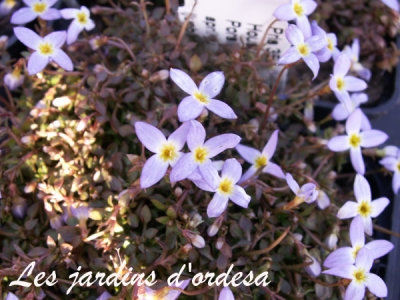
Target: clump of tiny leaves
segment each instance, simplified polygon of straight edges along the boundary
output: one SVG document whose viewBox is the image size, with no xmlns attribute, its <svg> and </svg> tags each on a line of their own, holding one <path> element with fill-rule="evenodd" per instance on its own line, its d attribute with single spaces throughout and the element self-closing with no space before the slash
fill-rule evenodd
<svg viewBox="0 0 400 300">
<path fill-rule="evenodd" d="M 304 62 L 313 70 L 300 81 L 290 79 L 282 91 L 277 92 L 280 75 L 276 82 L 266 81 L 263 75 L 277 64 L 268 53 L 254 48 L 219 44 L 214 37 L 203 38 L 186 34 L 187 23 L 181 24 L 167 1 L 166 7 L 151 7 L 149 2 L 118 1 L 90 7 L 54 9 L 54 1 L 29 1 L 29 12 L 2 5 L 2 13 L 14 14 L 11 18 L 17 39 L 28 47 L 17 61 L 11 59 L 2 39 L 0 69 L 5 92 L 0 109 L 0 246 L 0 296 L 9 299 L 169 299 L 253 299 L 341 299 L 362 299 L 366 293 L 385 298 L 387 292 L 384 281 L 370 271 L 373 261 L 387 254 L 394 246 L 385 240 L 371 241 L 373 223 L 390 201 L 385 198 L 372 199 L 369 183 L 364 176 L 366 171 L 377 171 L 364 164 L 363 156 L 385 157 L 380 163 L 393 174 L 394 193 L 400 188 L 400 157 L 397 147 L 375 148 L 386 141 L 388 135 L 373 128 L 358 106 L 368 100 L 362 92 L 367 86 L 368 74 L 364 65 L 349 54 L 359 42 L 371 51 L 371 61 L 380 50 L 385 63 L 380 67 L 387 69 L 397 62 L 380 45 L 381 37 L 397 33 L 397 12 L 378 1 L 351 1 L 354 6 L 344 9 L 345 1 L 317 6 L 317 2 L 292 0 L 277 10 L 275 16 L 294 20 L 285 33 L 292 46 L 277 62 L 286 70 Z M 95 284 L 73 287 L 69 275 L 77 271 L 93 273 L 92 282 L 96 273 L 116 274 L 114 280 L 155 272 L 158 282 L 153 286 Z M 196 286 L 189 281 L 197 273 L 212 272 L 218 274 L 228 271 L 232 264 L 229 280 L 239 272 L 256 276 L 267 270 L 269 285 L 227 286 L 203 283 Z M 31 275 L 23 280 L 30 284 L 38 273 L 56 274 L 57 284 L 25 287 L 10 286 L 33 260 L 36 264 Z M 314 122 L 312 102 L 321 96 L 340 100 L 332 115 Z M 322 79 L 320 84 L 312 84 L 312 78 L 318 76 L 319 64 L 331 59 L 335 61 L 331 77 Z M 361 22 L 378 43 L 352 39 L 362 35 L 352 22 Z M 66 31 L 55 30 L 47 23 L 60 18 L 72 20 Z M 180 278 L 184 285 L 168 287 L 166 279 L 186 265 Z M 308 20 L 313 14 L 322 20 L 330 16 L 323 29 Z M 350 172 L 342 175 L 348 184 L 340 187 L 335 180 L 344 167 Z M 19 25 L 37 19 L 34 31 Z M 344 43 L 354 44 L 343 51 Z"/>
</svg>

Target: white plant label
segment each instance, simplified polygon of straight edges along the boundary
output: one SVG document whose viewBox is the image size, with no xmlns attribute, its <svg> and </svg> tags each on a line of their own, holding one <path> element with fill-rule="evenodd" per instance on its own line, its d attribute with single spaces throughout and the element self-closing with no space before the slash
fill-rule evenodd
<svg viewBox="0 0 400 300">
<path fill-rule="evenodd" d="M 254 46 L 260 43 L 264 34 L 268 27 L 275 19 L 272 14 L 279 5 L 289 2 L 286 0 L 198 0 L 190 19 L 191 21 L 189 29 L 192 33 L 202 36 L 216 35 L 220 43 L 238 43 L 247 46 Z M 289 24 L 285 21 L 279 21 L 274 23 L 268 31 L 263 47 L 267 51 L 271 54 L 274 59 L 278 60 L 283 53 L 291 46 L 285 36 L 285 30 Z M 183 23 L 190 13 L 195 2 L 194 0 L 185 0 L 185 5 L 178 8 L 178 16 Z"/>
</svg>

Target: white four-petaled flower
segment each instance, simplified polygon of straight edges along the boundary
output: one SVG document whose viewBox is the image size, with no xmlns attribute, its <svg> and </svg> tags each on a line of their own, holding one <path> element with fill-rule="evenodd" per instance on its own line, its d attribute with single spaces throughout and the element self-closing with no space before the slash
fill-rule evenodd
<svg viewBox="0 0 400 300">
<path fill-rule="evenodd" d="M 353 43 L 351 47 L 347 45 L 343 48 L 343 53 L 347 54 L 348 56 L 351 60 L 351 67 L 352 71 L 356 72 L 360 77 L 368 81 L 370 80 L 371 76 L 371 71 L 367 68 L 366 68 L 359 62 L 360 50 L 360 44 L 358 39 L 354 39 Z"/>
<path fill-rule="evenodd" d="M 213 72 L 207 75 L 201 82 L 199 87 L 197 87 L 193 80 L 187 74 L 180 70 L 171 68 L 170 73 L 171 79 L 184 91 L 190 95 L 186 97 L 180 102 L 178 109 L 178 116 L 180 121 L 183 122 L 195 119 L 202 113 L 204 107 L 213 112 L 220 117 L 228 119 L 236 119 L 237 117 L 231 108 L 225 103 L 219 100 L 212 99 L 219 94 L 223 86 L 225 79 L 223 72 Z"/>
<path fill-rule="evenodd" d="M 10 22 L 13 24 L 19 24 L 17 25 L 25 24 L 39 17 L 44 20 L 53 20 L 58 19 L 61 17 L 60 13 L 57 9 L 51 8 L 58 0 L 22 0 L 28 7 L 24 7 L 14 12 L 11 18 Z"/>
<path fill-rule="evenodd" d="M 316 52 L 322 49 L 328 45 L 328 43 L 324 36 L 318 35 L 312 36 L 306 39 L 305 38 L 301 30 L 297 26 L 293 25 L 289 25 L 285 32 L 285 34 L 288 40 L 293 46 L 286 51 L 279 60 L 277 64 L 290 64 L 302 59 L 312 71 L 314 75 L 313 79 L 317 76 L 320 67 L 319 62 L 316 56 L 313 52 Z"/>
<path fill-rule="evenodd" d="M 393 172 L 392 185 L 393 190 L 395 194 L 397 194 L 400 188 L 400 151 L 397 151 L 397 156 L 391 156 L 389 155 L 383 158 L 380 162 L 385 168 Z"/>
<path fill-rule="evenodd" d="M 316 21 L 313 21 L 311 25 L 313 35 L 318 35 L 322 36 L 326 39 L 327 43 L 327 46 L 320 50 L 314 53 L 319 61 L 320 62 L 327 62 L 330 58 L 334 58 L 338 56 L 340 52 L 336 46 L 337 46 L 337 38 L 335 34 L 333 33 L 327 33 L 319 26 L 318 25 Z"/>
<path fill-rule="evenodd" d="M 345 151 L 350 149 L 350 156 L 352 164 L 354 168 L 358 173 L 363 174 L 365 173 L 365 166 L 362 155 L 361 147 L 366 148 L 374 147 L 379 145 L 385 142 L 388 138 L 387 134 L 381 131 L 377 130 L 366 130 L 360 132 L 362 121 L 362 112 L 358 107 L 348 118 L 346 122 L 346 131 L 347 135 L 343 135 L 334 137 L 328 142 L 328 147 L 331 151 L 338 152 Z"/>
<path fill-rule="evenodd" d="M 299 198 L 299 202 L 303 201 L 308 203 L 312 203 L 313 202 L 317 199 L 318 195 L 316 191 L 316 185 L 313 183 L 307 183 L 305 184 L 300 188 L 299 184 L 294 180 L 293 176 L 289 173 L 287 173 L 286 176 L 286 180 L 288 185 L 294 194 Z"/>
<path fill-rule="evenodd" d="M 65 43 L 66 35 L 66 31 L 56 31 L 49 34 L 43 38 L 38 35 L 32 30 L 22 27 L 14 27 L 14 32 L 18 39 L 24 44 L 35 51 L 30 56 L 28 62 L 28 73 L 31 75 L 35 74 L 43 70 L 49 62 L 54 61 L 61 67 L 70 72 L 73 68 L 73 64 L 71 60 L 64 51 L 59 48 Z"/>
<path fill-rule="evenodd" d="M 80 32 L 84 30 L 84 29 L 88 31 L 92 30 L 96 26 L 92 19 L 90 19 L 90 11 L 84 5 L 80 9 L 70 8 L 60 10 L 61 16 L 65 19 L 73 19 L 68 29 L 67 34 L 67 44 L 70 44 L 76 41 L 78 36 Z"/>
<path fill-rule="evenodd" d="M 183 154 L 180 150 L 183 148 L 187 138 L 187 135 L 190 123 L 184 123 L 175 131 L 167 139 L 161 131 L 155 127 L 144 122 L 136 122 L 135 127 L 136 133 L 139 139 L 146 148 L 155 154 L 148 159 L 143 167 L 140 179 L 140 184 L 142 188 L 147 188 L 155 184 L 163 178 L 167 171 L 169 165 L 174 166 Z"/>
<path fill-rule="evenodd" d="M 351 201 L 346 202 L 338 211 L 337 216 L 339 219 L 343 219 L 352 218 L 358 215 L 360 215 L 362 218 L 365 233 L 372 236 L 373 230 L 372 219 L 378 216 L 385 208 L 389 204 L 389 200 L 385 197 L 382 197 L 372 201 L 370 200 L 372 199 L 370 186 L 367 180 L 361 175 L 357 174 L 355 179 L 354 188 L 354 192 L 357 202 Z"/>
<path fill-rule="evenodd" d="M 242 177 L 239 182 L 240 183 L 245 181 L 255 174 L 259 168 L 263 167 L 262 172 L 270 174 L 278 177 L 284 179 L 286 178 L 281 168 L 276 164 L 270 161 L 276 149 L 278 138 L 278 130 L 275 130 L 271 136 L 269 140 L 265 146 L 262 152 L 253 148 L 246 146 L 240 144 L 236 146 L 236 149 L 241 156 L 248 162 L 252 165 L 245 173 Z"/>
</svg>

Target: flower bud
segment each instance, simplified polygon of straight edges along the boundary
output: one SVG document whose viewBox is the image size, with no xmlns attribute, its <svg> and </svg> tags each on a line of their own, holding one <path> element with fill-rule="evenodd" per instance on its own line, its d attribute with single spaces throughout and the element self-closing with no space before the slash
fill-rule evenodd
<svg viewBox="0 0 400 300">
<path fill-rule="evenodd" d="M 198 234 L 188 230 L 187 231 L 186 229 L 184 233 L 187 238 L 190 239 L 190 240 L 193 245 L 194 246 L 198 248 L 204 248 L 205 246 L 205 242 L 204 238 L 199 235 Z"/>
<path fill-rule="evenodd" d="M 74 216 L 78 219 L 80 223 L 82 222 L 86 222 L 89 217 L 89 210 L 88 206 L 79 206 L 76 208 L 71 208 L 71 211 L 73 215 Z"/>
<path fill-rule="evenodd" d="M 11 211 L 14 216 L 21 219 L 25 217 L 26 212 L 27 208 L 27 204 L 25 199 L 20 197 L 18 197 L 13 199 L 12 207 Z"/>
<path fill-rule="evenodd" d="M 191 244 L 189 243 L 186 244 L 181 248 L 184 254 L 185 252 L 185 254 L 189 253 L 189 251 L 193 248 Z"/>
<path fill-rule="evenodd" d="M 54 99 L 52 102 L 53 106 L 58 107 L 65 107 L 69 105 L 72 101 L 70 97 L 66 96 L 62 96 L 64 97 L 59 97 Z"/>
<path fill-rule="evenodd" d="M 0 51 L 1 51 L 5 50 L 7 45 L 8 39 L 8 37 L 4 35 L 3 35 L 1 36 L 0 37 Z M 1 12 L 0 14 L 1 16 Z"/>
<path fill-rule="evenodd" d="M 151 83 L 152 82 L 156 82 L 165 80 L 169 78 L 169 71 L 167 70 L 161 70 L 152 74 L 149 79 Z"/>
<path fill-rule="evenodd" d="M 217 240 L 216 245 L 216 249 L 221 250 L 225 242 L 225 238 L 223 237 L 219 237 Z"/>
<path fill-rule="evenodd" d="M 22 75 L 21 74 L 21 67 L 18 66 L 17 65 L 11 73 L 7 73 L 4 77 L 4 82 L 10 90 L 14 90 L 23 84 L 24 80 L 24 76 Z"/>
<path fill-rule="evenodd" d="M 208 235 L 209 236 L 211 237 L 217 234 L 220 228 L 223 221 L 223 215 L 220 215 L 219 217 L 214 220 L 213 224 L 209 227 L 207 231 Z"/>
<path fill-rule="evenodd" d="M 174 190 L 174 194 L 176 198 L 180 198 L 183 192 L 181 188 L 179 187 L 178 187 Z"/>
<path fill-rule="evenodd" d="M 62 216 L 61 216 L 57 214 L 54 215 L 54 216 L 50 218 L 50 224 L 51 228 L 56 229 L 57 229 L 63 226 L 64 222 Z"/>
<path fill-rule="evenodd" d="M 304 268 L 304 269 L 310 276 L 315 277 L 319 276 L 321 273 L 322 269 L 320 264 L 316 258 L 308 253 L 307 250 L 303 249 L 306 253 L 306 262 L 312 262 L 312 264 Z"/>
<path fill-rule="evenodd" d="M 33 140 L 33 136 L 29 135 L 31 136 L 24 136 L 21 138 L 21 142 L 25 144 L 30 144 Z"/>
<path fill-rule="evenodd" d="M 32 193 L 36 188 L 36 182 L 30 182 L 29 184 L 28 182 L 24 188 L 24 192 L 27 193 Z"/>
</svg>

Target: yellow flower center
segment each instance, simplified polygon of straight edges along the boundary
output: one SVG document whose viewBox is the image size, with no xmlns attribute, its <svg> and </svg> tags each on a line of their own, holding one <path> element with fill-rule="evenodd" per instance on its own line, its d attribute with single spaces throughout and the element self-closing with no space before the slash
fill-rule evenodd
<svg viewBox="0 0 400 300">
<path fill-rule="evenodd" d="M 298 2 L 296 2 L 293 7 L 295 14 L 299 17 L 303 16 L 304 12 L 304 7 Z"/>
<path fill-rule="evenodd" d="M 360 145 L 361 139 L 359 135 L 357 134 L 352 134 L 350 137 L 349 142 L 351 146 L 351 147 L 356 148 L 358 148 Z"/>
<path fill-rule="evenodd" d="M 297 49 L 300 55 L 304 56 L 308 56 L 310 53 L 310 49 L 308 45 L 304 43 L 299 43 L 301 44 L 297 45 Z"/>
<path fill-rule="evenodd" d="M 256 168 L 257 169 L 261 167 L 266 166 L 268 161 L 267 162 L 267 157 L 264 155 L 260 155 L 262 156 L 258 156 L 255 160 L 255 163 L 254 164 Z"/>
<path fill-rule="evenodd" d="M 328 41 L 328 45 L 327 48 L 331 51 L 335 50 L 334 49 L 333 41 L 332 40 L 328 38 L 327 41 Z"/>
<path fill-rule="evenodd" d="M 177 156 L 176 146 L 170 143 L 165 143 L 162 147 L 160 152 L 160 156 L 163 161 L 166 162 L 170 162 L 175 160 Z"/>
<path fill-rule="evenodd" d="M 21 76 L 21 69 L 18 67 L 16 67 L 12 72 L 12 76 L 17 79 L 19 79 Z"/>
<path fill-rule="evenodd" d="M 205 162 L 208 157 L 208 152 L 206 148 L 204 147 L 197 147 L 194 152 L 194 158 L 196 163 L 200 163 L 201 164 Z"/>
<path fill-rule="evenodd" d="M 223 194 L 230 195 L 233 193 L 233 184 L 232 180 L 231 180 L 227 178 L 223 178 L 220 183 L 219 187 L 218 188 L 219 192 Z"/>
<path fill-rule="evenodd" d="M 369 202 L 365 201 L 364 201 L 360 203 L 358 207 L 358 214 L 363 217 L 369 217 L 372 211 L 372 207 Z"/>
<path fill-rule="evenodd" d="M 15 6 L 16 2 L 15 0 L 5 0 L 4 4 L 9 8 L 13 8 Z"/>
<path fill-rule="evenodd" d="M 202 93 L 198 91 L 194 93 L 193 97 L 200 102 L 204 104 L 210 103 L 209 102 L 209 100 L 207 96 Z"/>
<path fill-rule="evenodd" d="M 345 88 L 345 83 L 343 78 L 337 78 L 336 81 L 337 88 L 340 92 L 341 91 Z"/>
<path fill-rule="evenodd" d="M 398 162 L 397 167 L 397 171 L 400 172 L 400 162 Z"/>
<path fill-rule="evenodd" d="M 363 283 L 366 281 L 367 277 L 364 271 L 360 269 L 356 270 L 355 270 L 353 274 L 353 278 L 358 284 Z"/>
<path fill-rule="evenodd" d="M 50 43 L 44 42 L 39 45 L 38 50 L 40 54 L 45 55 L 47 56 L 52 54 L 54 51 L 54 47 Z"/>
<path fill-rule="evenodd" d="M 354 259 L 355 259 L 358 253 L 358 252 L 362 247 L 361 245 L 357 245 L 353 248 L 352 253 Z"/>
<path fill-rule="evenodd" d="M 88 18 L 87 14 L 83 12 L 78 12 L 77 15 L 77 20 L 80 24 L 85 25 L 87 24 Z"/>
<path fill-rule="evenodd" d="M 37 2 L 33 4 L 32 8 L 35 13 L 40 14 L 44 13 L 46 11 L 47 7 L 46 3 L 41 2 Z"/>
</svg>

